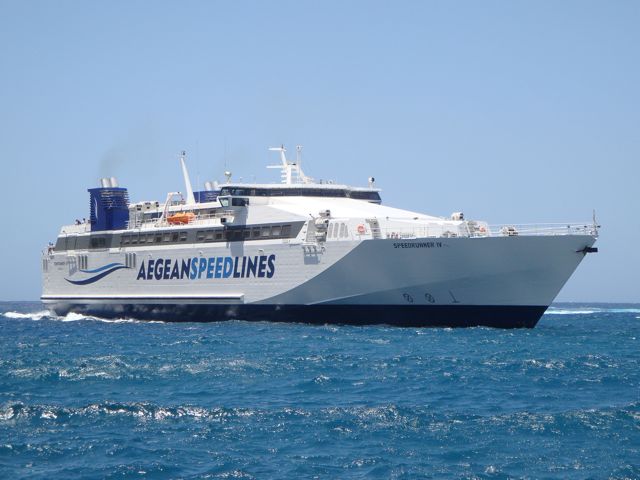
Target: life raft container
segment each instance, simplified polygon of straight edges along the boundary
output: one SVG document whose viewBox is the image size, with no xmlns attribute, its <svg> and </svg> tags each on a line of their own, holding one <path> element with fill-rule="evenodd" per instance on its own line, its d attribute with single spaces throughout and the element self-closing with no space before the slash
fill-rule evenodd
<svg viewBox="0 0 640 480">
<path fill-rule="evenodd" d="M 195 218 L 195 214 L 192 212 L 182 212 L 171 215 L 167 219 L 168 223 L 174 225 L 178 225 L 187 224 L 191 222 Z"/>
</svg>

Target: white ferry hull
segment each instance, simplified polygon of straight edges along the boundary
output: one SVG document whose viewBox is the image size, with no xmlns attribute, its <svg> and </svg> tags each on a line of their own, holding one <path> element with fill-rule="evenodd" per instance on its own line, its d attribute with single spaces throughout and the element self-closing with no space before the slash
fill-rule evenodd
<svg viewBox="0 0 640 480">
<path fill-rule="evenodd" d="M 53 254 L 44 278 L 43 303 L 59 315 L 75 312 L 109 318 L 130 318 L 171 321 L 215 321 L 232 319 L 345 324 L 386 324 L 402 326 L 452 326 L 533 327 L 584 257 L 582 250 L 593 245 L 597 237 L 590 235 L 556 235 L 466 238 L 381 239 L 358 241 L 330 241 L 321 246 L 278 241 L 224 243 L 195 247 L 136 248 L 136 264 L 126 267 L 126 254 L 135 250 L 117 249 L 88 253 L 92 270 L 78 271 L 73 251 Z M 261 259 L 263 268 L 249 276 L 240 265 L 245 258 Z M 223 265 L 216 271 L 216 258 L 231 258 L 232 272 Z M 196 276 L 190 268 L 183 272 L 187 260 L 198 264 Z M 201 270 L 203 260 L 207 268 Z"/>
</svg>

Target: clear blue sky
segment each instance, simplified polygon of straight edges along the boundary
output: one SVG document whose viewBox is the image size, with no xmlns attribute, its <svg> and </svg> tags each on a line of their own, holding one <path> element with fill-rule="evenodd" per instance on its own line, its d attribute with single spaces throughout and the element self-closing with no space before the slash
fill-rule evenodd
<svg viewBox="0 0 640 480">
<path fill-rule="evenodd" d="M 225 158 L 236 179 L 276 180 L 277 172 L 263 168 L 275 159 L 266 151 L 267 146 L 303 144 L 307 174 L 361 185 L 373 174 L 387 204 L 444 216 L 461 209 L 467 216 L 497 223 L 588 221 L 594 207 L 603 226 L 598 254 L 588 257 L 561 293 L 559 301 L 640 301 L 639 204 L 640 158 L 640 1 L 399 2 L 311 1 L 272 2 L 0 1 L 0 145 L 4 206 L 0 250 L 3 272 L 0 282 L 0 300 L 35 299 L 40 295 L 40 250 L 57 235 L 60 225 L 88 215 L 88 187 L 96 186 L 101 174 L 115 175 L 135 200 L 163 199 L 168 190 L 182 189 L 176 154 L 186 148 L 193 180 L 223 179 Z"/>
</svg>

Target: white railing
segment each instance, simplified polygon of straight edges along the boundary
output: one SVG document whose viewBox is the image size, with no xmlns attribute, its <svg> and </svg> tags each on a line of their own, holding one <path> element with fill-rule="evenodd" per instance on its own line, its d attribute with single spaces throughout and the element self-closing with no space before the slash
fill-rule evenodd
<svg viewBox="0 0 640 480">
<path fill-rule="evenodd" d="M 136 225 L 131 225 L 127 221 L 127 229 L 137 229 L 142 228 L 147 229 L 155 227 L 183 227 L 186 225 L 206 225 L 210 224 L 212 220 L 223 218 L 233 218 L 236 213 L 232 210 L 220 210 L 212 214 L 197 214 L 186 224 L 172 224 L 168 222 L 167 218 L 154 218 L 142 220 Z M 182 213 L 180 212 L 173 212 L 169 215 L 177 213 Z"/>
<path fill-rule="evenodd" d="M 490 236 L 514 236 L 518 235 L 529 236 L 549 236 L 572 235 L 587 235 L 598 236 L 599 225 L 586 223 L 551 223 L 549 224 L 521 224 L 499 225 L 490 225 L 489 230 Z"/>
<path fill-rule="evenodd" d="M 484 223 L 465 222 L 458 225 L 437 225 L 420 227 L 400 226 L 380 228 L 382 239 L 390 239 L 440 238 L 463 237 L 490 237 L 513 236 L 550 236 L 573 235 L 585 235 L 598 236 L 599 225 L 584 223 L 540 224 L 518 224 L 488 225 Z"/>
<path fill-rule="evenodd" d="M 384 227 L 380 228 L 381 239 L 396 239 L 401 240 L 405 239 L 426 238 L 438 238 L 457 237 L 462 236 L 466 237 L 470 236 L 467 231 L 462 229 L 457 226 L 441 225 L 433 225 L 435 226 L 414 227 L 406 226 Z"/>
<path fill-rule="evenodd" d="M 61 233 L 66 234 L 78 234 L 91 232 L 91 225 L 88 221 L 86 222 L 82 222 L 78 224 L 67 225 L 62 227 Z"/>
</svg>

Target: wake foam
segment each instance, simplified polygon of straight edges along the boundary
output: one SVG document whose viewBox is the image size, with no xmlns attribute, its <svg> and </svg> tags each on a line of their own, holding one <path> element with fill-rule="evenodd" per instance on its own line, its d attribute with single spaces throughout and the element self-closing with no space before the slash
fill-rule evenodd
<svg viewBox="0 0 640 480">
<path fill-rule="evenodd" d="M 113 319 L 100 318 L 95 316 L 85 315 L 79 313 L 71 312 L 64 316 L 59 316 L 48 310 L 44 310 L 36 312 L 26 313 L 11 311 L 5 312 L 1 314 L 3 317 L 13 319 L 28 320 L 39 321 L 43 319 L 65 322 L 92 321 L 107 323 L 164 323 L 159 321 L 142 321 L 134 319 L 121 318 Z"/>
<path fill-rule="evenodd" d="M 38 321 L 45 317 L 56 317 L 53 313 L 47 310 L 37 312 L 29 313 L 14 312 L 14 311 L 5 312 L 1 315 L 7 318 L 18 319 L 28 319 Z"/>
</svg>

